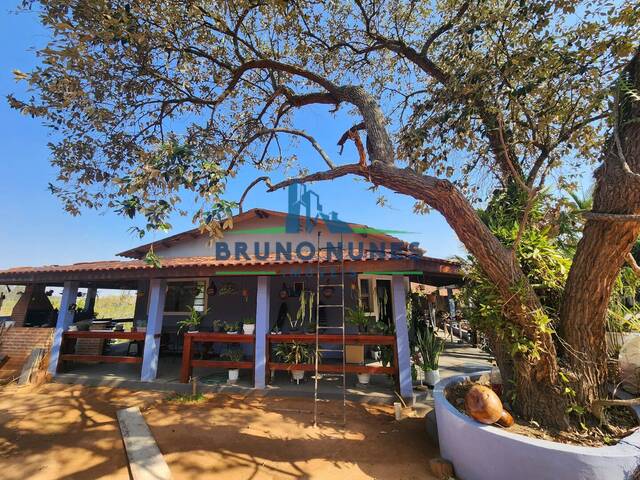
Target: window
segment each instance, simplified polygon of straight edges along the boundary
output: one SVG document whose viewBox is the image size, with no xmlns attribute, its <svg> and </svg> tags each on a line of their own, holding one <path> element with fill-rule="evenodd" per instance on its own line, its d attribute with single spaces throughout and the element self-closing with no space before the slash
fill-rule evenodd
<svg viewBox="0 0 640 480">
<path fill-rule="evenodd" d="M 372 302 L 371 295 L 370 279 L 366 278 L 360 278 L 359 282 L 360 302 L 361 306 L 365 312 L 373 313 L 373 306 Z"/>
<path fill-rule="evenodd" d="M 188 313 L 189 309 L 188 307 L 192 307 L 196 310 L 201 312 L 205 310 L 205 302 L 206 280 L 198 281 L 192 280 L 190 281 L 182 281 L 168 282 L 164 309 L 165 313 Z"/>
</svg>

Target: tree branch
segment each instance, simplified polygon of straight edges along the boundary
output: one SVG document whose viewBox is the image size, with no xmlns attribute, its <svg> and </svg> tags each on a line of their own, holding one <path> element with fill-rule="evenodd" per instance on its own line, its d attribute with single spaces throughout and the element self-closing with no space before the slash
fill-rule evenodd
<svg viewBox="0 0 640 480">
<path fill-rule="evenodd" d="M 466 0 L 461 6 L 454 17 L 448 22 L 442 25 L 431 34 L 427 39 L 423 45 L 420 51 L 420 55 L 424 58 L 427 54 L 429 49 L 434 42 L 442 35 L 451 29 L 462 17 L 468 9 L 470 2 Z"/>
<path fill-rule="evenodd" d="M 264 181 L 268 187 L 271 187 L 271 183 L 268 176 L 262 176 L 257 178 L 248 185 L 241 196 L 238 203 L 239 213 L 243 213 L 243 203 L 247 195 L 252 188 L 259 183 Z"/>
<path fill-rule="evenodd" d="M 631 252 L 630 252 L 626 255 L 625 259 L 627 263 L 633 271 L 637 276 L 640 276 L 640 267 L 636 261 L 635 258 Z"/>
<path fill-rule="evenodd" d="M 272 128 L 261 130 L 252 135 L 243 145 L 240 150 L 236 154 L 234 161 L 253 141 L 262 136 L 277 133 L 284 133 L 301 137 L 309 141 L 315 150 L 318 152 L 329 168 L 335 168 L 335 165 L 326 152 L 320 145 L 315 138 L 304 131 L 286 128 Z"/>
<path fill-rule="evenodd" d="M 267 191 L 272 192 L 296 183 L 308 183 L 318 181 L 323 181 L 330 180 L 351 174 L 362 175 L 362 171 L 359 164 L 349 164 L 336 167 L 330 170 L 318 172 L 305 176 L 288 179 L 271 186 Z"/>
<path fill-rule="evenodd" d="M 640 222 L 640 215 L 632 214 L 623 214 L 607 213 L 595 212 L 591 211 L 583 213 L 584 217 L 589 220 L 601 221 L 614 222 Z"/>
</svg>

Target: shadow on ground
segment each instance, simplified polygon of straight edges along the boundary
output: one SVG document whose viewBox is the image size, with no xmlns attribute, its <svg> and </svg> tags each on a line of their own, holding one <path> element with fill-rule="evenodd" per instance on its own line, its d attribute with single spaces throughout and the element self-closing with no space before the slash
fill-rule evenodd
<svg viewBox="0 0 640 480">
<path fill-rule="evenodd" d="M 176 479 L 248 479 L 337 478 L 428 479 L 428 461 L 438 453 L 427 439 L 422 418 L 407 418 L 398 423 L 394 420 L 391 407 L 348 404 L 346 429 L 341 427 L 341 403 L 331 402 L 320 405 L 325 422 L 315 429 L 311 424 L 313 402 L 308 399 L 288 399 L 216 395 L 199 404 L 179 404 L 162 401 L 166 394 L 155 392 L 138 392 L 106 387 L 94 388 L 75 385 L 48 384 L 36 389 L 20 389 L 13 385 L 0 389 L 0 476 L 4 479 L 128 479 L 129 474 L 116 416 L 117 409 L 132 406 L 140 406 Z"/>
</svg>

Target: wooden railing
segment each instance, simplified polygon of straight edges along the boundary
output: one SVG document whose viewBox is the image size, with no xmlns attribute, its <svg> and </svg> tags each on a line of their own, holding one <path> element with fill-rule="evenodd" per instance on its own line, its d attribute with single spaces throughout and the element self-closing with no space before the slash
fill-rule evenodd
<svg viewBox="0 0 640 480">
<path fill-rule="evenodd" d="M 253 369 L 255 357 L 255 339 L 254 335 L 235 334 L 198 332 L 185 333 L 183 348 L 182 365 L 180 379 L 181 383 L 187 383 L 192 376 L 193 368 L 198 367 L 223 368 L 234 369 Z M 253 355 L 251 360 L 239 361 L 211 360 L 203 360 L 193 359 L 193 342 L 212 343 L 236 343 L 245 344 L 249 343 L 253 345 Z"/>
<path fill-rule="evenodd" d="M 59 358 L 58 369 L 60 369 L 61 363 L 66 361 L 75 362 L 91 362 L 114 363 L 128 363 L 133 364 L 142 363 L 142 356 L 131 356 L 111 355 L 95 354 L 97 355 L 84 354 L 66 353 L 74 347 L 77 339 L 103 339 L 107 340 L 118 339 L 123 339 L 142 342 L 138 351 L 141 352 L 142 343 L 145 339 L 145 332 L 127 332 L 105 331 L 69 331 L 63 333 L 61 349 L 61 354 Z"/>
<path fill-rule="evenodd" d="M 388 374 L 398 378 L 398 360 L 395 336 L 360 334 L 347 334 L 345 338 L 345 345 L 389 345 L 393 350 L 393 365 L 388 367 L 373 365 L 364 365 L 347 363 L 344 370 L 348 373 Z M 275 370 L 294 370 L 315 371 L 315 364 L 298 364 L 280 363 L 271 361 L 271 343 L 289 343 L 293 342 L 315 344 L 316 340 L 315 334 L 303 334 L 269 334 L 266 341 L 267 353 L 267 372 Z M 341 334 L 324 334 L 317 336 L 320 344 L 342 344 L 343 338 Z M 342 373 L 342 363 L 329 364 L 322 363 L 318 364 L 318 372 L 329 373 Z"/>
</svg>

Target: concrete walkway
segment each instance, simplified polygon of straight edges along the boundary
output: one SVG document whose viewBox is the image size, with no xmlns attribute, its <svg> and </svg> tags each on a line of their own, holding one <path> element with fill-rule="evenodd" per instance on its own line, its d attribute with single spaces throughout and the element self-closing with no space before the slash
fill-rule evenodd
<svg viewBox="0 0 640 480">
<path fill-rule="evenodd" d="M 486 370 L 491 369 L 492 361 L 491 355 L 479 349 L 466 344 L 451 343 L 447 342 L 445 350 L 441 356 L 440 363 L 440 372 L 441 378 L 444 378 L 456 375 L 466 375 L 481 370 Z"/>
</svg>

